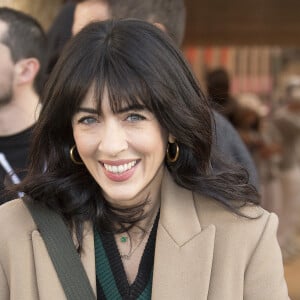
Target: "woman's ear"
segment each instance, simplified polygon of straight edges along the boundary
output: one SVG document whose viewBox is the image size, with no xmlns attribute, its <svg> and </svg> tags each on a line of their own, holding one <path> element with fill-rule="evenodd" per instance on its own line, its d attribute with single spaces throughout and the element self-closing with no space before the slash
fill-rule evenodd
<svg viewBox="0 0 300 300">
<path fill-rule="evenodd" d="M 26 59 L 22 59 L 16 63 L 15 67 L 16 83 L 16 84 L 21 85 L 29 83 L 33 83 L 38 72 L 39 72 L 40 66 L 38 59 L 34 58 L 24 58 Z"/>
<path fill-rule="evenodd" d="M 171 143 L 175 143 L 176 142 L 176 138 L 171 134 L 169 134 L 168 138 L 168 142 Z"/>
</svg>

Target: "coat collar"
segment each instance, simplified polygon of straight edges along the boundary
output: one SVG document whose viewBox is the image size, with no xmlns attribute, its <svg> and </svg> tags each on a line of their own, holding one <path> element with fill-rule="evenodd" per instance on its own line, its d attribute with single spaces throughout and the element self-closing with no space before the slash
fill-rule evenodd
<svg viewBox="0 0 300 300">
<path fill-rule="evenodd" d="M 199 300 L 204 299 L 208 299 L 208 293 L 212 266 L 215 235 L 215 226 L 213 225 L 202 227 L 200 223 L 194 201 L 193 193 L 177 185 L 166 169 L 163 179 L 161 193 L 161 198 L 160 217 L 157 232 L 153 277 L 152 296 L 152 300 L 169 299 L 195 299 Z M 96 291 L 94 240 L 93 231 L 90 225 L 85 226 L 84 244 L 84 252 L 81 258 L 84 266 L 93 288 Z"/>
<path fill-rule="evenodd" d="M 181 247 L 195 236 L 201 232 L 201 227 L 194 204 L 193 194 L 190 191 L 180 187 L 176 184 L 168 171 L 165 171 L 164 178 L 162 184 L 161 199 L 161 203 L 160 224 L 167 230 L 169 234 L 177 245 Z"/>
<path fill-rule="evenodd" d="M 152 299 L 207 299 L 209 287 L 212 266 L 215 234 L 215 225 L 210 225 L 202 228 L 198 218 L 197 212 L 195 207 L 193 193 L 190 191 L 178 186 L 170 175 L 166 170 L 162 186 L 160 218 L 157 234 L 154 267 L 153 283 L 152 292 Z"/>
</svg>

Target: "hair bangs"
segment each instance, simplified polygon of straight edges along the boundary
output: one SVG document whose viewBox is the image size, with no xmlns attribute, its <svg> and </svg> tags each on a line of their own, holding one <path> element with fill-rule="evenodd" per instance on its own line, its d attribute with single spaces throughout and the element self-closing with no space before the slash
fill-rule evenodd
<svg viewBox="0 0 300 300">
<path fill-rule="evenodd" d="M 116 113 L 127 107 L 132 107 L 143 106 L 150 111 L 153 111 L 152 107 L 150 90 L 142 75 L 132 68 L 128 62 L 121 58 L 116 56 L 112 57 L 108 54 L 104 59 L 105 60 L 102 65 L 102 72 L 95 79 L 95 99 L 98 99 L 98 109 L 101 109 L 101 101 L 105 89 L 107 91 L 111 109 L 115 113 Z"/>
</svg>

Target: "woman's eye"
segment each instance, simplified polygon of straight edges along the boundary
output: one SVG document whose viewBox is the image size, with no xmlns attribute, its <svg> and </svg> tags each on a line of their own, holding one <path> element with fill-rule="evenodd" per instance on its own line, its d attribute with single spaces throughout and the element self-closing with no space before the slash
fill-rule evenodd
<svg viewBox="0 0 300 300">
<path fill-rule="evenodd" d="M 126 120 L 132 122 L 140 121 L 141 120 L 145 120 L 145 117 L 139 114 L 131 114 L 127 116 Z"/>
<path fill-rule="evenodd" d="M 87 125 L 93 124 L 97 122 L 97 119 L 94 117 L 89 116 L 87 117 L 83 117 L 79 119 L 78 123 L 84 124 Z"/>
</svg>

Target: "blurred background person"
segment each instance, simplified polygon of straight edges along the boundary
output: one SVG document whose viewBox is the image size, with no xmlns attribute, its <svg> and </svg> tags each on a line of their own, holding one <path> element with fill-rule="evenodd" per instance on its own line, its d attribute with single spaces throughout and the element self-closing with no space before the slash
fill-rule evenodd
<svg viewBox="0 0 300 300">
<path fill-rule="evenodd" d="M 105 20 L 111 17 L 108 4 L 110 0 L 87 0 L 77 3 L 71 2 L 67 2 L 61 9 L 57 16 L 54 20 L 50 28 L 47 33 L 48 42 L 47 59 L 47 74 L 49 75 L 54 66 L 58 59 L 63 48 L 67 41 L 83 27 L 90 22 L 95 21 L 100 21 Z"/>
<path fill-rule="evenodd" d="M 26 166 L 28 150 L 31 133 L 39 113 L 40 108 L 39 101 L 39 95 L 42 89 L 43 77 L 44 56 L 46 48 L 46 38 L 43 30 L 37 21 L 28 15 L 21 12 L 8 8 L 1 7 L 0 10 L 0 122 L 0 204 L 12 198 L 5 197 L 3 190 L 5 185 L 19 182 L 25 174 L 22 172 Z"/>
<path fill-rule="evenodd" d="M 262 102 L 257 95 L 249 93 L 242 94 L 237 97 L 237 105 L 233 120 L 235 125 L 243 140 L 247 146 L 255 161 L 260 177 L 260 188 L 262 199 L 262 206 L 269 211 L 275 212 L 279 216 L 280 222 L 278 232 L 278 239 L 283 252 L 284 259 L 286 260 L 292 257 L 300 251 L 300 245 L 297 237 L 300 221 L 300 170 L 299 165 L 300 125 L 300 82 L 294 80 L 287 84 L 283 98 L 283 103 L 273 111 L 268 111 L 268 109 Z"/>
<path fill-rule="evenodd" d="M 274 123 L 279 132 L 282 145 L 282 151 L 280 163 L 280 172 L 282 185 L 283 203 L 282 213 L 281 213 L 283 238 L 281 242 L 284 246 L 283 251 L 284 256 L 288 258 L 300 252 L 300 243 L 297 237 L 298 237 L 300 225 L 300 167 L 299 163 L 300 159 L 299 151 L 300 145 L 300 77 L 292 77 L 287 80 L 282 101 L 282 105 L 277 108 L 274 113 L 273 120 Z"/>
<path fill-rule="evenodd" d="M 281 142 L 279 133 L 272 121 L 272 117 L 269 109 L 255 93 L 245 93 L 237 95 L 235 111 L 232 117 L 233 124 L 239 133 L 242 139 L 247 146 L 255 162 L 260 178 L 260 189 L 262 200 L 262 206 L 269 211 L 273 211 L 281 216 L 283 199 L 280 176 L 280 170 L 279 165 L 281 157 Z"/>
<path fill-rule="evenodd" d="M 261 101 L 257 95 L 252 93 L 244 93 L 239 95 L 238 95 L 235 101 L 235 110 L 232 116 L 232 122 L 235 127 L 239 133 L 242 139 L 247 146 L 251 154 L 254 156 L 257 151 L 263 144 L 261 132 L 262 120 L 266 116 L 268 111 L 267 107 L 263 105 Z"/>
<path fill-rule="evenodd" d="M 207 94 L 210 101 L 213 107 L 227 119 L 232 123 L 233 116 L 236 104 L 236 101 L 230 92 L 230 80 L 228 72 L 224 68 L 220 68 L 212 69 L 213 70 L 208 70 L 205 77 L 206 81 Z"/>
</svg>

